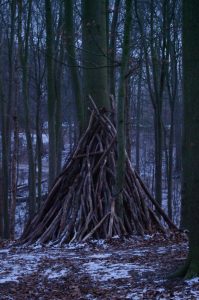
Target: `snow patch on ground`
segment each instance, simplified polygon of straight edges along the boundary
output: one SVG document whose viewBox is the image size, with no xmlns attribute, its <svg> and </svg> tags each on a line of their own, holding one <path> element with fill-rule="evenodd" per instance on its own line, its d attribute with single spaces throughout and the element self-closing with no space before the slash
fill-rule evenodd
<svg viewBox="0 0 199 300">
<path fill-rule="evenodd" d="M 15 266 L 12 271 L 12 273 L 10 270 L 4 271 L 1 272 L 1 267 L 0 270 L 0 283 L 4 283 L 13 281 L 18 282 L 17 278 L 19 277 L 15 275 L 19 272 L 17 271 L 20 271 L 20 268 L 18 268 Z"/>
<path fill-rule="evenodd" d="M 94 245 L 99 246 L 105 249 L 107 249 L 108 245 L 107 245 L 105 240 L 101 239 L 97 240 L 91 240 L 90 243 Z"/>
<path fill-rule="evenodd" d="M 9 251 L 9 249 L 1 249 L 0 252 L 0 254 L 4 253 L 8 253 Z"/>
<path fill-rule="evenodd" d="M 92 258 L 96 259 L 94 258 L 99 259 L 107 258 L 111 256 L 112 255 L 108 253 L 104 253 L 102 254 L 98 254 L 90 255 L 89 258 L 94 259 Z"/>
<path fill-rule="evenodd" d="M 165 254 L 167 250 L 167 249 L 164 248 L 166 247 L 158 247 L 157 249 L 157 253 L 161 254 Z"/>
<path fill-rule="evenodd" d="M 5 249 L 6 252 L 0 252 L 0 254 L 2 254 L 6 253 L 8 257 L 4 256 L 0 257 L 1 258 L 0 273 L 0 283 L 2 283 L 12 281 L 18 281 L 18 277 L 26 275 L 31 274 L 36 271 L 39 263 L 41 259 L 41 256 L 29 254 L 22 254 L 16 255 L 18 254 L 11 255 L 13 254 L 9 253 L 9 249 Z"/>
<path fill-rule="evenodd" d="M 69 271 L 66 269 L 60 269 L 63 268 L 59 265 L 55 266 L 52 267 L 54 268 L 50 268 L 46 269 L 43 275 L 49 279 L 54 279 L 66 276 L 67 275 Z"/>
<path fill-rule="evenodd" d="M 105 281 L 112 279 L 119 279 L 131 277 L 130 271 L 133 272 L 137 272 L 141 273 L 145 272 L 154 271 L 154 269 L 141 266 L 140 264 L 122 263 L 109 263 L 105 260 L 106 261 L 100 261 L 96 262 L 96 261 L 83 264 L 82 268 L 84 272 L 88 272 L 90 275 L 94 280 Z"/>
<path fill-rule="evenodd" d="M 189 285 L 190 285 L 190 286 L 195 284 L 199 284 L 199 277 L 196 277 L 189 280 L 184 281 Z"/>
<path fill-rule="evenodd" d="M 106 281 L 112 279 L 126 278 L 130 277 L 129 272 L 132 268 L 133 266 L 130 264 L 122 264 L 122 266 L 121 268 L 121 264 L 111 264 L 107 265 L 107 262 L 102 262 L 98 261 L 100 262 L 91 262 L 83 264 L 83 270 L 84 272 L 88 272 L 94 280 L 102 281 Z"/>
<path fill-rule="evenodd" d="M 0 250 L 0 300 L 2 295 L 6 295 L 7 299 L 14 299 L 12 292 L 12 287 L 14 287 L 14 293 L 18 292 L 18 288 L 22 286 L 24 290 L 28 291 L 29 284 L 34 289 L 33 293 L 42 297 L 47 290 L 49 299 L 70 299 L 62 297 L 67 292 L 70 296 L 74 294 L 74 299 L 92 299 L 131 299 L 135 300 L 148 299 L 199 299 L 199 278 L 186 281 L 177 282 L 176 285 L 166 280 L 164 274 L 169 271 L 172 266 L 171 262 L 175 255 L 175 263 L 178 258 L 185 260 L 187 253 L 187 245 L 183 240 L 180 244 L 179 241 L 165 243 L 160 237 L 154 236 L 147 236 L 144 240 L 135 236 L 125 239 L 116 238 L 110 241 L 106 241 L 102 240 L 98 241 L 93 240 L 88 243 L 65 245 L 63 247 L 50 245 L 44 247 L 37 243 L 33 246 L 14 247 L 6 248 Z M 157 237 L 159 242 L 155 245 L 154 241 Z M 63 293 L 61 298 L 57 296 L 57 293 Z M 9 286 L 11 286 L 11 292 L 9 292 Z M 52 297 L 52 291 L 56 296 Z M 167 269 L 167 262 L 170 267 Z"/>
<path fill-rule="evenodd" d="M 178 300 L 186 299 L 189 300 L 191 299 L 192 300 L 192 299 L 195 300 L 199 299 L 199 291 L 192 290 L 189 288 L 190 289 L 185 288 L 182 294 L 182 292 L 174 292 L 174 296 L 173 299 Z"/>
</svg>

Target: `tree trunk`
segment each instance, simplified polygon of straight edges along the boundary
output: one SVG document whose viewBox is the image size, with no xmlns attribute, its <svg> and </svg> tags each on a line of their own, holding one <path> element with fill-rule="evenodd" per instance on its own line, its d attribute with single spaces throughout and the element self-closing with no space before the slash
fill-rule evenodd
<svg viewBox="0 0 199 300">
<path fill-rule="evenodd" d="M 31 39 L 31 47 L 33 48 L 34 70 L 34 81 L 36 89 L 36 116 L 35 120 L 36 134 L 36 158 L 37 166 L 36 164 L 37 176 L 37 212 L 41 206 L 42 196 L 42 154 L 43 150 L 42 131 L 42 86 L 44 85 L 45 67 L 42 63 L 43 55 L 42 56 L 39 50 L 41 46 L 41 43 L 40 38 L 38 38 L 35 45 L 35 40 Z"/>
<path fill-rule="evenodd" d="M 19 8 L 18 27 L 19 25 L 18 32 L 18 39 L 20 56 L 20 60 L 22 68 L 22 94 L 24 110 L 24 114 L 25 132 L 26 136 L 27 148 L 29 168 L 28 176 L 29 194 L 29 200 L 28 204 L 29 218 L 32 218 L 35 213 L 36 209 L 36 202 L 35 179 L 35 170 L 34 153 L 31 134 L 30 121 L 29 101 L 28 78 L 28 66 L 29 44 L 29 38 L 31 18 L 32 8 L 32 2 L 33 1 L 29 0 L 28 5 L 28 11 L 27 22 L 25 30 L 25 36 L 23 42 L 22 33 L 22 14 L 23 10 L 22 3 L 17 4 Z"/>
<path fill-rule="evenodd" d="M 175 145 L 176 151 L 175 149 L 176 154 L 176 158 L 175 171 L 177 174 L 181 174 L 182 170 L 182 107 L 181 98 L 179 95 L 176 100 L 175 115 Z"/>
<path fill-rule="evenodd" d="M 126 137 L 125 122 L 126 118 L 125 113 L 125 75 L 127 70 L 130 52 L 130 37 L 132 21 L 132 0 L 126 0 L 126 15 L 124 29 L 124 33 L 122 51 L 122 57 L 120 75 L 118 95 L 117 106 L 117 152 L 118 156 L 116 164 L 116 174 L 115 193 L 117 198 L 116 203 L 116 210 L 119 216 L 123 219 L 123 200 L 121 196 L 121 192 L 124 186 L 125 162 Z"/>
<path fill-rule="evenodd" d="M 112 21 L 111 26 L 111 33 L 109 47 L 109 65 L 111 66 L 109 69 L 109 73 L 110 89 L 110 93 L 115 99 L 115 66 L 114 68 L 116 57 L 116 46 L 117 30 L 117 26 L 119 13 L 119 9 L 121 0 L 115 0 L 114 7 L 114 12 Z"/>
<path fill-rule="evenodd" d="M 125 118 L 125 124 L 126 132 L 125 130 L 126 140 L 126 150 L 129 158 L 130 156 L 131 158 L 132 142 L 132 125 L 131 121 L 132 111 L 132 92 L 131 81 L 129 77 L 125 79 L 125 112 L 124 110 Z"/>
<path fill-rule="evenodd" d="M 157 202 L 158 202 L 161 207 L 162 203 L 162 125 L 161 118 L 158 112 L 155 109 L 154 116 L 154 122 L 155 142 L 155 198 Z"/>
<path fill-rule="evenodd" d="M 141 102 L 142 80 L 142 49 L 140 55 L 141 60 L 140 71 L 139 69 L 138 87 L 137 98 L 136 115 L 136 170 L 139 174 L 140 170 L 140 128 L 141 110 Z"/>
<path fill-rule="evenodd" d="M 42 151 L 43 147 L 42 140 L 41 121 L 41 92 L 40 87 L 36 87 L 38 88 L 37 93 L 36 115 L 36 148 L 37 166 L 37 210 L 40 208 L 41 204 L 42 192 L 41 188 L 42 178 Z"/>
<path fill-rule="evenodd" d="M 2 83 L 0 79 L 0 103 L 1 123 L 1 130 L 2 150 L 2 167 L 1 172 L 2 170 L 1 176 L 2 182 L 1 180 L 2 186 L 1 185 L 2 191 L 2 203 L 3 213 L 2 215 L 3 219 L 2 221 L 3 237 L 7 239 L 9 238 L 9 231 L 10 233 L 9 226 L 9 212 L 8 185 L 8 181 L 9 183 L 8 174 L 8 155 L 7 157 L 8 151 L 8 146 L 6 136 L 6 115 L 5 102 L 4 95 L 2 89 Z"/>
<path fill-rule="evenodd" d="M 55 46 L 55 51 L 57 59 L 57 64 L 56 62 L 54 70 L 55 92 L 55 101 L 56 99 L 55 106 L 55 127 L 56 147 L 56 175 L 60 174 L 62 162 L 62 103 L 61 98 L 62 100 L 61 88 L 62 84 L 63 66 L 60 62 L 62 62 L 64 58 L 64 48 L 62 39 L 58 36 L 58 37 L 55 42 L 56 48 Z M 58 28 L 56 29 L 60 32 L 63 21 L 62 12 L 62 4 L 60 4 L 59 21 Z"/>
<path fill-rule="evenodd" d="M 56 141 L 56 161 L 57 159 L 56 168 L 56 175 L 58 175 L 60 173 L 62 164 L 62 103 L 61 99 L 62 95 L 61 94 L 62 74 L 62 67 L 60 64 L 57 68 L 56 76 L 55 80 L 56 84 L 56 113 L 55 117 L 56 121 L 55 129 Z M 60 61 L 62 61 L 63 56 L 62 54 L 64 53 L 61 53 L 60 56 Z M 60 51 L 62 52 L 62 48 Z"/>
<path fill-rule="evenodd" d="M 46 51 L 47 73 L 47 79 L 48 101 L 48 122 L 49 144 L 49 175 L 48 179 L 49 187 L 50 188 L 56 176 L 56 146 L 55 125 L 55 89 L 53 71 L 54 67 L 53 66 L 53 43 L 54 45 L 53 37 L 52 16 L 52 12 L 51 1 L 49 0 L 45 0 L 46 25 Z"/>
<path fill-rule="evenodd" d="M 17 187 L 17 169 L 18 149 L 18 127 L 17 112 L 16 108 L 17 103 L 15 101 L 15 114 L 13 117 L 14 137 L 14 143 L 12 156 L 11 173 L 11 196 L 10 215 L 10 235 L 11 239 L 14 239 L 15 233 L 15 217 L 16 207 Z"/>
<path fill-rule="evenodd" d="M 169 137 L 168 154 L 167 175 L 167 179 L 168 187 L 167 185 L 168 197 L 168 214 L 171 219 L 173 218 L 173 159 L 174 137 L 174 115 L 176 103 L 178 86 L 178 74 L 177 65 L 178 65 L 177 61 L 176 44 L 178 40 L 178 33 L 174 25 L 172 29 L 172 25 L 174 22 L 173 17 L 172 20 L 168 21 L 169 27 L 167 31 L 168 47 L 168 51 L 172 59 L 171 60 L 170 64 L 168 64 L 167 71 L 166 79 L 168 95 L 169 100 L 170 116 L 170 124 Z M 173 6 L 172 11 L 175 16 L 175 6 Z"/>
<path fill-rule="evenodd" d="M 171 123 L 169 139 L 169 147 L 168 152 L 169 150 L 168 157 L 168 174 L 167 178 L 168 184 L 168 214 L 171 219 L 173 218 L 173 199 L 172 194 L 173 188 L 173 182 L 172 178 L 173 172 L 173 149 L 174 131 L 174 111 L 171 107 Z"/>
<path fill-rule="evenodd" d="M 198 23 L 199 8 L 198 1 L 194 0 L 184 1 L 183 2 L 183 62 L 184 80 L 183 84 L 184 90 L 184 128 L 183 151 L 183 184 L 182 207 L 182 223 L 189 231 L 189 255 L 190 261 L 186 276 L 191 277 L 199 275 L 199 207 L 198 203 L 199 185 L 199 161 L 198 157 L 199 149 L 199 141 L 198 137 L 199 125 L 199 86 L 198 82 L 199 74 L 199 60 L 198 56 L 199 50 L 199 21 Z"/>
<path fill-rule="evenodd" d="M 103 107 L 109 111 L 110 103 L 108 95 L 108 85 L 107 62 L 107 57 L 106 14 L 106 0 L 98 1 L 86 0 L 82 2 L 82 7 L 83 21 L 82 28 L 82 41 L 83 51 L 82 55 L 83 73 L 83 77 L 84 111 L 85 118 L 84 124 L 87 125 L 89 117 L 89 113 L 88 108 L 90 105 L 89 95 L 91 95 L 95 102 L 98 107 Z"/>
<path fill-rule="evenodd" d="M 4 221 L 4 237 L 7 238 L 9 237 L 9 218 L 8 214 L 9 206 L 9 194 L 8 192 L 10 184 L 10 167 L 9 160 L 10 162 L 11 134 L 11 118 L 13 106 L 13 68 L 14 62 L 13 64 L 14 58 L 14 33 L 16 18 L 15 20 L 16 8 L 16 1 L 14 0 L 9 2 L 10 16 L 10 24 L 8 38 L 8 72 L 9 76 L 8 89 L 8 99 L 3 99 L 3 90 L 1 90 L 1 95 L 2 101 L 6 101 L 2 105 L 2 146 L 2 181 L 3 197 Z M 0 88 L 2 89 L 2 85 Z"/>
<path fill-rule="evenodd" d="M 10 161 L 11 153 L 11 128 L 13 105 L 13 94 L 14 88 L 13 84 L 14 80 L 14 66 L 15 54 L 14 56 L 15 48 L 15 39 L 14 41 L 15 36 L 16 8 L 16 0 L 11 0 L 9 6 L 10 4 L 10 17 L 11 21 L 10 32 L 8 40 L 8 69 L 9 73 L 8 94 L 8 99 L 6 107 L 6 113 L 7 111 L 6 118 L 6 127 L 7 147 L 7 160 Z M 10 185 L 10 172 L 8 169 L 8 178 L 9 176 L 8 184 L 8 188 Z M 8 167 L 9 169 L 9 165 L 8 163 Z"/>
<path fill-rule="evenodd" d="M 199 207 L 198 203 L 199 187 L 199 161 L 198 157 L 199 149 L 199 141 L 198 137 L 199 125 L 199 86 L 198 82 L 199 74 L 199 60 L 198 56 L 199 50 L 199 24 L 198 20 L 199 10 L 198 0 L 183 0 L 183 67 L 184 107 L 184 127 L 182 161 L 183 166 L 182 209 L 182 226 L 188 229 L 189 243 L 189 254 L 186 263 L 175 275 L 187 278 L 191 278 L 199 275 Z"/>
<path fill-rule="evenodd" d="M 2 171 L 0 168 L 0 240 L 3 239 L 4 236 L 3 231 L 3 196 L 2 181 Z"/>
<path fill-rule="evenodd" d="M 150 48 L 151 57 L 149 57 L 147 41 L 146 35 L 144 30 L 143 23 L 144 16 L 141 16 L 138 12 L 138 1 L 136 0 L 135 3 L 135 10 L 140 30 L 143 46 L 144 53 L 144 57 L 146 62 L 146 70 L 147 82 L 150 96 L 151 100 L 154 110 L 154 123 L 155 145 L 155 196 L 157 201 L 161 206 L 162 200 L 162 113 L 163 95 L 165 83 L 166 71 L 166 67 L 168 60 L 167 36 L 168 24 L 168 12 L 169 12 L 167 0 L 162 1 L 161 13 L 163 17 L 161 29 L 162 31 L 162 35 L 157 46 L 157 41 L 155 37 L 155 23 L 154 25 L 155 6 L 156 2 L 153 0 L 150 1 Z M 160 43 L 161 47 L 157 47 Z"/>
<path fill-rule="evenodd" d="M 35 170 L 34 153 L 32 141 L 30 125 L 30 121 L 29 123 L 30 117 L 28 99 L 29 98 L 27 88 L 28 90 L 27 73 L 27 66 L 23 66 L 23 77 L 23 96 L 25 115 L 25 129 L 27 145 L 28 160 L 29 166 L 28 182 L 29 188 L 29 217 L 32 218 L 35 213 L 36 209 L 36 200 L 35 181 Z"/>
<path fill-rule="evenodd" d="M 64 1 L 65 9 L 65 42 L 67 53 L 67 59 L 71 76 L 73 93 L 74 93 L 76 106 L 77 114 L 77 119 L 79 123 L 79 127 L 80 131 L 81 132 L 84 126 L 84 108 L 82 98 L 82 94 L 79 76 L 78 69 L 78 63 L 76 57 L 75 48 L 75 44 L 74 23 L 74 18 L 73 13 L 74 1 L 72 0 L 66 0 Z"/>
</svg>

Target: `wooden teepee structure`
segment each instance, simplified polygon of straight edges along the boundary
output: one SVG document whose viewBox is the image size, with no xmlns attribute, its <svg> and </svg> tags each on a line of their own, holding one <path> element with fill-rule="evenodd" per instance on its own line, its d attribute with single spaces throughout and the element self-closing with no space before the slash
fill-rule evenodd
<svg viewBox="0 0 199 300">
<path fill-rule="evenodd" d="M 164 212 L 150 194 L 140 177 L 132 167 L 132 166 L 126 154 L 126 162 L 125 185 L 121 192 L 123 199 L 124 218 L 120 219 L 115 204 L 117 197 L 113 195 L 113 189 L 115 182 L 115 169 L 117 153 L 116 148 L 116 130 L 106 113 L 100 111 L 94 106 L 87 129 L 81 138 L 75 150 L 65 164 L 61 173 L 57 178 L 49 194 L 40 211 L 26 227 L 20 240 L 22 243 L 31 244 L 36 242 L 45 243 L 52 242 L 61 244 L 73 241 L 85 241 L 91 238 L 109 238 L 115 235 L 132 234 L 143 234 L 147 232 L 159 231 L 163 231 L 176 228 Z"/>
</svg>

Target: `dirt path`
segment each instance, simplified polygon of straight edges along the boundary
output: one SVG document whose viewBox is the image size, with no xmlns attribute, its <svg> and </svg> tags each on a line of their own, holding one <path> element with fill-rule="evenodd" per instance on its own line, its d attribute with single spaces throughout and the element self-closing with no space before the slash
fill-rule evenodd
<svg viewBox="0 0 199 300">
<path fill-rule="evenodd" d="M 187 251 L 187 245 L 185 240 L 179 235 L 174 237 L 166 238 L 158 234 L 151 236 L 146 236 L 143 238 L 135 236 L 127 238 L 116 238 L 109 241 L 90 241 L 89 243 L 76 245 L 69 245 L 62 248 L 58 247 L 43 247 L 39 246 L 31 247 L 10 248 L 6 247 L 0 249 L 0 257 L 1 261 L 0 272 L 0 299 L 21 299 L 25 300 L 34 299 L 48 299 L 52 300 L 65 299 L 134 299 L 199 299 L 199 279 L 197 278 L 191 281 L 172 281 L 165 279 L 166 274 L 173 271 L 185 260 Z"/>
</svg>

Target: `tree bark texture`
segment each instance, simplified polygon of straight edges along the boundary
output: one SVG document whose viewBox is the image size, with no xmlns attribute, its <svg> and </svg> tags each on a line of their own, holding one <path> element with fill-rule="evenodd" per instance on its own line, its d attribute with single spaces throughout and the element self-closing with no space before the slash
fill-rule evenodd
<svg viewBox="0 0 199 300">
<path fill-rule="evenodd" d="M 120 4 L 121 0 L 115 0 L 114 7 L 114 12 L 112 21 L 111 26 L 111 33 L 109 47 L 109 66 L 110 64 L 109 71 L 109 77 L 110 93 L 115 99 L 115 66 L 114 68 L 116 57 L 116 48 L 117 30 L 118 20 Z"/>
<path fill-rule="evenodd" d="M 106 10 L 106 0 L 98 1 L 86 0 L 82 2 L 82 46 L 83 48 L 82 53 L 83 75 L 84 80 L 83 83 L 84 111 L 85 116 L 84 121 L 86 127 L 89 119 L 89 113 L 88 108 L 90 104 L 89 95 L 91 95 L 95 102 L 98 107 L 105 107 L 108 111 L 110 107 L 110 103 L 108 95 L 108 83 L 107 60 L 107 42 L 106 17 L 107 13 Z"/>
<path fill-rule="evenodd" d="M 141 116 L 142 102 L 141 104 L 142 98 L 142 80 L 143 68 L 142 61 L 139 69 L 138 86 L 137 97 L 136 114 L 136 170 L 139 174 L 140 170 L 140 126 Z M 142 52 L 143 52 L 141 49 L 140 54 L 141 60 L 142 60 L 143 55 Z"/>
<path fill-rule="evenodd" d="M 183 182 L 182 205 L 182 225 L 189 230 L 189 254 L 186 267 L 184 270 L 184 274 L 186 278 L 197 276 L 199 275 L 199 196 L 199 161 L 198 157 L 199 149 L 199 140 L 198 136 L 199 128 L 199 51 L 199 6 L 197 0 L 183 0 L 183 57 L 184 77 L 183 81 L 184 93 L 184 128 L 182 157 L 183 165 Z"/>
<path fill-rule="evenodd" d="M 65 11 L 65 42 L 67 53 L 67 59 L 71 76 L 73 92 L 75 97 L 76 108 L 77 112 L 77 120 L 78 118 L 80 132 L 81 132 L 84 126 L 84 107 L 82 97 L 82 92 L 81 88 L 79 75 L 78 70 L 78 63 L 76 58 L 75 45 L 74 21 L 74 16 L 73 12 L 74 2 L 73 0 L 66 0 L 64 1 Z M 91 51 L 92 47 L 90 50 Z"/>
<path fill-rule="evenodd" d="M 14 239 L 15 233 L 15 219 L 16 207 L 17 187 L 17 170 L 18 150 L 18 127 L 17 112 L 15 108 L 15 114 L 13 117 L 14 137 L 14 144 L 12 156 L 11 171 L 11 196 L 10 215 L 10 235 L 11 239 Z M 15 106 L 16 108 L 16 104 L 15 102 Z"/>
<path fill-rule="evenodd" d="M 29 77 L 28 68 L 29 46 L 29 37 L 31 20 L 32 6 L 32 2 L 33 1 L 29 0 L 28 5 L 27 18 L 27 22 L 25 30 L 24 39 L 22 36 L 22 20 L 23 4 L 21 3 L 18 4 L 18 38 L 20 57 L 20 61 L 22 69 L 22 94 L 24 110 L 24 115 L 25 131 L 27 144 L 27 148 L 29 168 L 28 180 L 29 190 L 29 199 L 28 206 L 29 218 L 32 218 L 35 213 L 36 209 L 36 201 L 35 178 L 35 171 L 34 152 L 31 134 L 30 123 L 29 95 L 28 82 L 28 75 Z"/>
<path fill-rule="evenodd" d="M 126 124 L 125 105 L 126 90 L 125 87 L 125 75 L 127 70 L 130 52 L 130 38 L 132 22 L 132 6 L 133 4 L 131 0 L 126 0 L 126 15 L 124 29 L 124 33 L 122 49 L 122 56 L 120 74 L 119 86 L 117 104 L 117 152 L 118 156 L 116 164 L 116 178 L 115 193 L 118 197 L 116 204 L 120 213 L 120 215 L 123 219 L 123 200 L 121 196 L 121 192 L 123 189 L 125 174 L 125 160 L 126 138 L 126 129 L 125 122 Z"/>
<path fill-rule="evenodd" d="M 48 121 L 49 143 L 49 188 L 50 188 L 56 176 L 56 146 L 55 125 L 55 86 L 53 72 L 54 67 L 53 66 L 53 46 L 54 42 L 53 37 L 52 14 L 52 5 L 50 0 L 45 0 L 46 25 L 46 51 L 47 73 L 47 79 L 48 101 Z"/>
<path fill-rule="evenodd" d="M 3 93 L 1 79 L 0 81 L 0 103 L 1 123 L 1 129 L 2 149 L 2 159 L 1 180 L 1 189 L 2 193 L 1 197 L 1 201 L 2 207 L 1 205 L 2 211 L 1 213 L 2 219 L 1 223 L 2 227 L 2 234 L 4 238 L 9 238 L 9 207 L 8 188 L 8 184 L 9 180 L 8 179 L 9 175 L 8 173 L 9 167 L 8 162 L 7 149 L 8 143 L 7 145 L 6 134 L 6 120 L 5 115 L 6 115 L 4 94 Z"/>
</svg>

